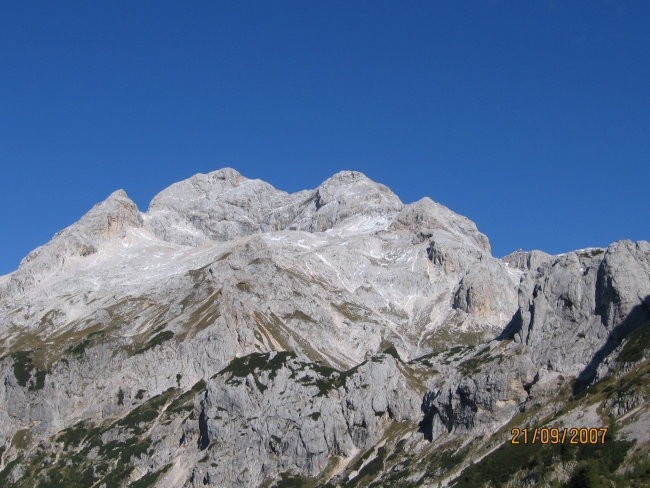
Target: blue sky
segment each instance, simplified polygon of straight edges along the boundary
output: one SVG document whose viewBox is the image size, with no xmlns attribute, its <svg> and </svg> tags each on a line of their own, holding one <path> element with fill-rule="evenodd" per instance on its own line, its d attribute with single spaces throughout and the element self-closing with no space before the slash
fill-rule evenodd
<svg viewBox="0 0 650 488">
<path fill-rule="evenodd" d="M 553 253 L 629 238 L 650 240 L 648 186 L 650 179 L 650 2 L 603 1 L 264 1 L 196 2 L 5 2 L 0 10 L 0 274 L 14 270 L 20 259 L 118 188 L 124 188 L 143 211 L 157 191 L 180 179 L 228 165 L 287 191 L 312 188 L 339 169 L 357 169 L 392 188 L 406 203 L 428 196 L 471 218 L 490 239 L 497 257 L 519 248 L 540 249 Z"/>
</svg>

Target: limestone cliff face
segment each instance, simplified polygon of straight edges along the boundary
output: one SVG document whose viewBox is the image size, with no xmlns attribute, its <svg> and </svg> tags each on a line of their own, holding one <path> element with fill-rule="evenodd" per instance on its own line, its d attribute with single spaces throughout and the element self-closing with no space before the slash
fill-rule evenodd
<svg viewBox="0 0 650 488">
<path fill-rule="evenodd" d="M 157 486 L 270 486 L 281 482 L 339 486 L 422 486 L 452 483 L 456 474 L 504 440 L 495 433 L 510 421 L 532 411 L 546 415 L 560 410 L 568 395 L 577 394 L 596 382 L 643 370 L 647 355 L 644 331 L 650 307 L 650 244 L 619 241 L 604 249 L 588 249 L 559 256 L 519 251 L 502 259 L 491 256 L 489 242 L 472 221 L 427 198 L 406 206 L 386 187 L 350 170 L 333 176 L 317 188 L 289 194 L 227 168 L 176 183 L 156 196 L 144 214 L 119 190 L 25 258 L 16 272 L 0 279 L 0 486 L 126 486 L 135 482 Z M 601 410 L 626 418 L 642 407 L 647 393 L 636 385 L 603 398 Z"/>
<path fill-rule="evenodd" d="M 630 331 L 648 321 L 650 317 L 648 304 L 650 285 L 650 245 L 646 242 L 619 241 L 606 248 L 574 252 L 546 260 L 533 271 L 523 275 L 519 287 L 519 306 L 512 320 L 501 336 L 475 354 L 471 354 L 459 364 L 460 372 L 445 381 L 442 386 L 427 398 L 427 407 L 434 419 L 451 430 L 456 428 L 489 430 L 510 419 L 529 398 L 539 401 L 545 397 L 552 398 L 566 378 L 573 378 L 584 386 L 595 380 L 599 370 L 604 373 L 611 355 Z M 463 374 L 463 364 L 481 365 L 471 375 Z"/>
</svg>

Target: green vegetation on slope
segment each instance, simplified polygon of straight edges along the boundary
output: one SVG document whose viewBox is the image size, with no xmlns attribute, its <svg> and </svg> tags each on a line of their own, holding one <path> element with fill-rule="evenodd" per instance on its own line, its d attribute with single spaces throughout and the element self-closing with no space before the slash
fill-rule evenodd
<svg viewBox="0 0 650 488">
<path fill-rule="evenodd" d="M 273 379 L 276 375 L 278 370 L 284 366 L 289 358 L 296 358 L 295 352 L 281 351 L 276 353 L 272 357 L 272 353 L 254 353 L 234 359 L 223 369 L 213 376 L 214 377 L 221 375 L 230 375 L 225 383 L 236 385 L 241 384 L 241 378 L 245 378 L 251 373 L 258 388 L 262 392 L 267 389 L 267 386 L 259 381 L 259 373 L 264 372 L 268 372 L 269 379 Z"/>
<path fill-rule="evenodd" d="M 94 486 L 123 487 L 128 483 L 135 468 L 132 460 L 153 454 L 153 446 L 149 431 L 164 412 L 169 416 L 183 411 L 197 393 L 206 386 L 202 379 L 190 390 L 181 394 L 177 388 L 171 388 L 149 399 L 122 418 L 99 425 L 82 421 L 52 437 L 50 444 L 42 442 L 30 449 L 30 430 L 19 431 L 14 437 L 13 446 L 19 450 L 19 457 L 6 465 L 4 470 L 0 471 L 0 486 L 10 486 L 12 473 L 20 465 L 21 478 L 11 485 L 17 488 L 49 488 L 53 487 L 86 488 Z M 172 465 L 168 465 L 158 470 L 148 473 L 128 486 L 139 488 L 154 486 L 156 481 Z"/>
<path fill-rule="evenodd" d="M 619 362 L 628 363 L 633 363 L 642 360 L 646 350 L 650 349 L 650 322 L 648 322 L 630 333 L 622 349 L 617 358 Z"/>
<path fill-rule="evenodd" d="M 44 386 L 45 377 L 48 371 L 40 370 L 34 366 L 32 358 L 32 353 L 28 351 L 18 351 L 11 354 L 13 361 L 13 371 L 19 385 L 23 387 L 28 387 L 28 390 L 33 391 L 41 390 Z"/>
<path fill-rule="evenodd" d="M 614 472 L 622 462 L 632 443 L 627 441 L 614 440 L 612 435 L 603 445 L 578 445 L 560 444 L 556 445 L 528 444 L 521 444 L 515 445 L 507 442 L 477 463 L 469 466 L 453 484 L 454 488 L 474 488 L 490 484 L 490 486 L 501 486 L 517 475 L 527 480 L 550 481 L 551 467 L 556 463 L 580 462 L 582 466 L 587 466 L 596 470 L 599 474 L 607 479 L 615 480 Z"/>
</svg>

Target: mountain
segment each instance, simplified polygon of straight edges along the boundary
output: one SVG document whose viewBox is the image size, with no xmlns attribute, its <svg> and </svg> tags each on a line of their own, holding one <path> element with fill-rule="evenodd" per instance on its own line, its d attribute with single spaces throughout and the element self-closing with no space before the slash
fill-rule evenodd
<svg viewBox="0 0 650 488">
<path fill-rule="evenodd" d="M 16 272 L 0 278 L 0 458 L 0 486 L 32 487 L 367 486 L 596 486 L 609 480 L 627 486 L 649 486 L 650 411 L 646 402 L 650 393 L 650 243 L 623 241 L 555 256 L 538 251 L 518 251 L 502 259 L 492 257 L 489 242 L 472 221 L 427 198 L 406 205 L 388 188 L 350 170 L 336 174 L 315 189 L 289 194 L 227 168 L 176 183 L 158 194 L 144 213 L 120 189 L 24 258 Z M 530 442 L 512 443 L 516 429 L 530 428 Z"/>
</svg>

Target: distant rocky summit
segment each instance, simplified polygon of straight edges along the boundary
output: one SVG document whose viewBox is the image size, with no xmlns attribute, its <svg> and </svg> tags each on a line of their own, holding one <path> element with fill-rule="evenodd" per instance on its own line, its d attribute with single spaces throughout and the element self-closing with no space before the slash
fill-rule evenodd
<svg viewBox="0 0 650 488">
<path fill-rule="evenodd" d="M 0 281 L 0 487 L 265 487 L 610 486 L 650 486 L 650 243 L 623 241 L 555 256 L 538 251 L 518 251 L 501 259 L 491 256 L 489 242 L 472 221 L 427 198 L 404 205 L 390 189 L 353 170 L 336 174 L 315 189 L 289 194 L 227 168 L 176 183 L 158 194 L 144 213 L 120 189 L 24 258 L 17 270 Z M 593 429 L 606 429 L 606 435 L 593 439 Z M 531 438 L 519 439 L 516 428 Z"/>
</svg>

